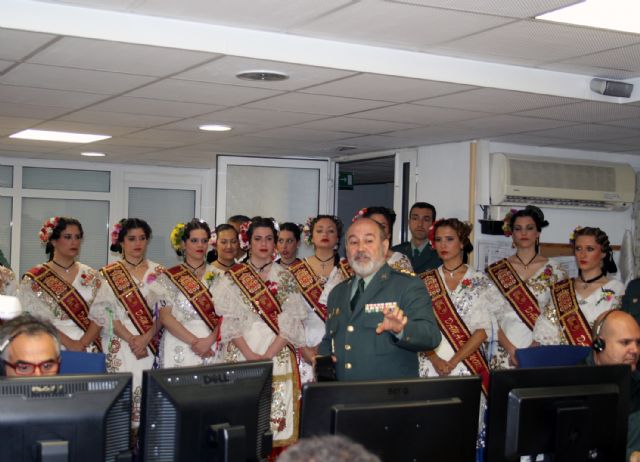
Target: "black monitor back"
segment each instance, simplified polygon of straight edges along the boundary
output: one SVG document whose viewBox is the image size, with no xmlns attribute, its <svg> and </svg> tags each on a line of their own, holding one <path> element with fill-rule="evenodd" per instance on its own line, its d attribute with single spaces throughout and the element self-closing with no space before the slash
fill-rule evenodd
<svg viewBox="0 0 640 462">
<path fill-rule="evenodd" d="M 42 444 L 44 452 L 66 450 L 68 462 L 104 461 L 113 462 L 117 456 L 129 450 L 131 427 L 131 407 L 132 395 L 131 374 L 70 375 L 43 377 L 0 378 L 0 434 L 2 438 L 0 445 L 0 461 L 33 462 L 39 460 Z"/>
<path fill-rule="evenodd" d="M 462 377 L 358 382 L 330 382 L 307 384 L 303 387 L 301 437 L 308 437 L 327 434 L 339 434 L 344 435 L 362 444 L 385 461 L 467 462 L 475 458 L 481 385 L 480 377 L 475 376 Z"/>
</svg>

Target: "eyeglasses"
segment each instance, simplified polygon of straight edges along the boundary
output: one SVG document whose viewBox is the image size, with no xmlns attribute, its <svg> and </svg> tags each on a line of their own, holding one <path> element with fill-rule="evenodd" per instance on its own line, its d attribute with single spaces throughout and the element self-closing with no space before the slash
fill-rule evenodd
<svg viewBox="0 0 640 462">
<path fill-rule="evenodd" d="M 26 376 L 34 375 L 36 370 L 39 370 L 42 375 L 53 375 L 57 373 L 60 365 L 60 358 L 55 359 L 50 359 L 36 364 L 23 361 L 18 361 L 15 363 L 11 363 L 5 360 L 5 365 L 14 369 L 17 375 Z"/>
</svg>

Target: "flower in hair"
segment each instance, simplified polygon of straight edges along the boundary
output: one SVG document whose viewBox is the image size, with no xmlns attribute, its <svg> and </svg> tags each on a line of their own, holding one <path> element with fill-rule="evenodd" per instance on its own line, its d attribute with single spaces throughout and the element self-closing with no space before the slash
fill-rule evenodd
<svg viewBox="0 0 640 462">
<path fill-rule="evenodd" d="M 243 251 L 247 251 L 249 248 L 250 243 L 249 241 L 248 234 L 248 230 L 250 226 L 251 222 L 247 221 L 241 225 L 239 230 L 238 237 L 240 247 Z"/>
<path fill-rule="evenodd" d="M 182 239 L 184 235 L 185 227 L 186 225 L 183 223 L 177 223 L 173 229 L 170 235 L 170 243 L 172 247 L 175 251 L 180 251 L 182 248 Z"/>
<path fill-rule="evenodd" d="M 366 207 L 361 209 L 360 209 L 354 217 L 353 216 L 352 222 L 354 222 L 365 215 L 366 214 L 368 209 Z"/>
<path fill-rule="evenodd" d="M 509 237 L 511 236 L 513 231 L 512 230 L 510 224 L 511 219 L 514 214 L 518 212 L 518 211 L 519 210 L 511 208 L 506 214 L 503 219 L 502 231 L 503 231 L 504 236 Z"/>
<path fill-rule="evenodd" d="M 112 230 L 110 234 L 111 242 L 112 245 L 116 245 L 118 241 L 118 237 L 122 229 L 122 225 L 119 223 L 115 223 Z"/>
<path fill-rule="evenodd" d="M 435 247 L 435 230 L 438 224 L 444 220 L 445 219 L 441 219 L 436 221 L 429 227 L 428 232 L 428 239 L 432 248 Z"/>
<path fill-rule="evenodd" d="M 306 221 L 302 227 L 302 233 L 303 241 L 306 245 L 311 246 L 312 244 L 312 224 L 315 217 L 308 217 Z"/>
<path fill-rule="evenodd" d="M 49 241 L 53 232 L 54 228 L 58 225 L 59 221 L 59 217 L 55 216 L 47 219 L 44 223 L 39 233 L 39 238 L 42 243 L 46 245 Z"/>
<path fill-rule="evenodd" d="M 581 226 L 577 226 L 570 234 L 569 239 L 570 243 L 575 244 L 576 234 L 577 233 L 583 229 L 583 227 Z"/>
</svg>

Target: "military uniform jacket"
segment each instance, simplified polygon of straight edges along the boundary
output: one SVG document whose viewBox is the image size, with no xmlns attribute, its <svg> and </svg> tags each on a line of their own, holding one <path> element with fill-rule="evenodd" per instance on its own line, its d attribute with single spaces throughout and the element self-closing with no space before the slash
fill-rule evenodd
<svg viewBox="0 0 640 462">
<path fill-rule="evenodd" d="M 420 274 L 426 271 L 439 267 L 442 263 L 434 249 L 428 244 L 423 249 L 416 258 L 413 254 L 413 250 L 410 241 L 396 245 L 391 249 L 394 251 L 399 252 L 405 255 L 410 259 L 413 269 L 416 274 Z"/>
<path fill-rule="evenodd" d="M 432 310 L 431 300 L 422 282 L 415 276 L 394 271 L 386 264 L 374 275 L 351 313 L 350 302 L 355 277 L 342 282 L 333 289 L 328 300 L 328 316 L 325 335 L 319 349 L 321 355 L 333 354 L 337 357 L 336 372 L 338 380 L 365 380 L 407 378 L 417 378 L 419 374 L 418 352 L 433 349 L 438 346 L 441 340 L 441 335 Z M 378 324 L 383 321 L 382 306 L 386 303 L 394 303 L 405 312 L 408 320 L 400 339 L 389 330 L 378 335 L 375 331 Z"/>
<path fill-rule="evenodd" d="M 633 316 L 639 324 L 640 322 L 640 279 L 635 279 L 630 281 L 627 287 L 624 295 L 621 302 L 621 310 L 626 312 Z"/>
</svg>

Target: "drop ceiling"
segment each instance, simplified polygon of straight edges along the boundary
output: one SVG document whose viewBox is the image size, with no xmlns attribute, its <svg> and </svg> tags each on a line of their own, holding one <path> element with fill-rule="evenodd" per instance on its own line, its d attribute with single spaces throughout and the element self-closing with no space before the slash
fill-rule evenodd
<svg viewBox="0 0 640 462">
<path fill-rule="evenodd" d="M 102 151 L 108 155 L 99 162 L 205 167 L 214 166 L 216 154 L 312 157 L 330 157 L 475 139 L 640 155 L 640 87 L 628 102 L 592 94 L 587 87 L 591 77 L 627 80 L 640 86 L 640 35 L 535 21 L 532 16 L 576 2 L 568 0 L 352 0 L 180 0 L 70 0 L 66 1 L 4 0 L 0 20 L 0 156 L 78 160 L 80 151 Z M 107 134 L 112 139 L 84 145 L 9 139 L 7 135 L 28 128 Z M 280 82 L 253 82 L 236 79 L 237 72 L 266 69 L 286 72 L 291 78 Z M 201 132 L 196 126 L 207 123 L 230 124 L 234 129 L 225 133 Z"/>
</svg>

